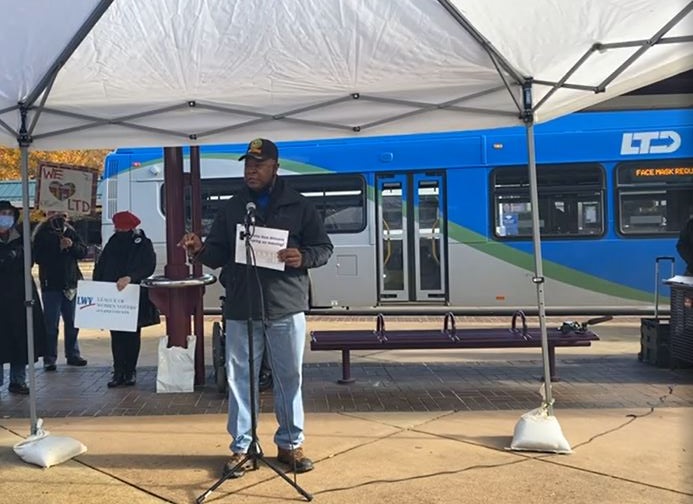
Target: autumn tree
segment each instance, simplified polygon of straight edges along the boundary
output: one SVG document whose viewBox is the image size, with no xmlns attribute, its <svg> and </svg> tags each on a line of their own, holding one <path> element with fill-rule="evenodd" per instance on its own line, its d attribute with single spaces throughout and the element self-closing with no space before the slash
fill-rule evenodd
<svg viewBox="0 0 693 504">
<path fill-rule="evenodd" d="M 108 154 L 109 150 L 70 150 L 68 151 L 30 151 L 29 160 L 29 170 L 30 178 L 35 178 L 40 163 L 45 162 L 50 162 L 62 164 L 82 166 L 91 168 L 100 173 L 103 169 L 104 158 Z M 0 147 L 0 180 L 17 180 L 21 178 L 20 155 L 20 150 Z"/>
</svg>

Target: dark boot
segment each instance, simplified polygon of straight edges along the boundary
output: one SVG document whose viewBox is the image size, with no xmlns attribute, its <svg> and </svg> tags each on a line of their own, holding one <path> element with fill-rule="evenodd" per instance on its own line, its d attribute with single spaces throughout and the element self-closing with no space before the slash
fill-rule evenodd
<svg viewBox="0 0 693 504">
<path fill-rule="evenodd" d="M 114 372 L 111 381 L 108 382 L 107 385 L 108 388 L 113 388 L 121 386 L 123 386 L 125 382 L 123 373 L 119 372 Z"/>
<path fill-rule="evenodd" d="M 87 360 L 79 356 L 75 356 L 77 357 L 68 357 L 66 361 L 68 365 L 73 366 L 82 367 L 87 365 Z"/>
<path fill-rule="evenodd" d="M 16 383 L 10 383 L 8 389 L 9 392 L 15 394 L 25 395 L 29 395 L 30 391 L 29 387 L 24 383 L 18 383 L 14 382 Z"/>
<path fill-rule="evenodd" d="M 134 386 L 136 383 L 136 371 L 133 371 L 129 373 L 125 373 L 123 376 L 123 385 L 126 386 Z"/>
</svg>

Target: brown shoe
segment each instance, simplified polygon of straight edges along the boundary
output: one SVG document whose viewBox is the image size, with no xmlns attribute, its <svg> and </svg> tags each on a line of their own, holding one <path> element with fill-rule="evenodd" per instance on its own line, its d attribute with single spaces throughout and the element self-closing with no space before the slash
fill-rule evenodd
<svg viewBox="0 0 693 504">
<path fill-rule="evenodd" d="M 250 468 L 251 466 L 250 460 L 245 461 L 240 467 L 239 465 L 246 456 L 246 453 L 233 453 L 230 459 L 225 463 L 223 471 L 223 475 L 225 476 L 229 475 L 230 478 L 239 478 L 245 475 L 245 470 Z"/>
<path fill-rule="evenodd" d="M 289 466 L 290 470 L 296 473 L 302 473 L 310 471 L 314 468 L 313 462 L 304 455 L 302 447 L 299 447 L 292 450 L 278 447 L 278 451 L 277 460 L 280 462 Z"/>
</svg>

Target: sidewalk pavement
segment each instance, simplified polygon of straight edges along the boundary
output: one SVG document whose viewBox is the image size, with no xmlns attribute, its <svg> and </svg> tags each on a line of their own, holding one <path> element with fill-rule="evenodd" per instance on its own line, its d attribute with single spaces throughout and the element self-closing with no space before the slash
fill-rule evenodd
<svg viewBox="0 0 693 504">
<path fill-rule="evenodd" d="M 306 420 L 306 452 L 316 463 L 315 471 L 298 476 L 298 484 L 314 495 L 314 502 L 330 504 L 379 502 L 384 504 L 455 503 L 693 503 L 693 374 L 648 367 L 634 361 L 639 339 L 637 325 L 626 323 L 598 326 L 602 340 L 590 348 L 558 353 L 558 370 L 565 370 L 564 380 L 555 386 L 557 400 L 555 413 L 575 453 L 567 456 L 506 451 L 519 415 L 539 404 L 537 383 L 523 377 L 539 366 L 537 351 L 363 352 L 353 359 L 357 384 L 345 387 L 337 385 L 339 352 L 307 352 L 306 394 L 311 398 Z M 87 445 L 88 452 L 66 463 L 46 470 L 25 464 L 12 451 L 12 446 L 28 434 L 29 422 L 25 416 L 0 417 L 0 504 L 24 502 L 133 503 L 192 502 L 216 481 L 229 450 L 223 399 L 208 390 L 193 394 L 169 394 L 166 404 L 154 395 L 151 368 L 133 389 L 102 390 L 110 361 L 107 332 L 83 331 L 79 339 L 90 366 L 78 369 L 60 366 L 56 374 L 38 373 L 39 401 L 44 401 L 45 427 L 56 435 L 72 436 Z M 301 495 L 262 464 L 241 479 L 225 481 L 205 502 L 283 503 L 304 501 Z M 95 402 L 107 397 L 126 406 L 143 401 L 156 407 L 123 409 L 129 416 L 82 416 L 49 407 L 75 398 L 70 382 Z M 272 437 L 276 422 L 271 412 L 260 414 L 259 428 L 260 442 L 271 462 L 276 455 Z M 164 325 L 146 330 L 140 364 L 149 369 L 156 361 L 156 342 L 164 330 Z M 23 403 L 2 391 L 0 410 L 25 411 Z M 358 399 L 380 394 L 382 410 L 367 407 Z M 176 404 L 217 412 L 210 414 L 179 414 Z M 308 325 L 313 330 L 341 322 L 314 320 Z M 456 395 L 455 409 L 445 408 L 448 393 Z M 412 404 L 423 395 L 431 400 L 418 410 Z M 463 402 L 466 391 L 485 400 Z M 315 407 L 315 399 L 327 398 L 328 408 Z M 456 404 L 473 405 L 467 412 Z M 408 411 L 395 411 L 403 403 Z"/>
<path fill-rule="evenodd" d="M 377 502 L 386 504 L 457 503 L 649 503 L 667 504 L 691 502 L 693 495 L 693 464 L 690 457 L 693 408 L 666 408 L 653 410 L 559 410 L 556 415 L 575 451 L 571 456 L 506 452 L 519 411 L 309 414 L 307 451 L 317 464 L 314 471 L 298 476 L 298 484 L 313 495 L 316 503 L 345 504 Z M 226 438 L 223 414 L 168 417 L 125 417 L 69 418 L 50 421 L 54 433 L 71 436 L 87 444 L 89 451 L 76 459 L 46 470 L 26 465 L 11 452 L 11 446 L 26 434 L 26 421 L 2 421 L 0 432 L 0 503 L 123 503 L 192 502 L 216 481 L 225 458 Z M 205 502 L 281 503 L 302 501 L 300 494 L 261 463 L 259 471 L 249 472 L 242 479 L 225 481 Z M 259 435 L 268 457 L 274 461 L 271 439 L 274 422 L 270 415 L 261 415 Z"/>
</svg>

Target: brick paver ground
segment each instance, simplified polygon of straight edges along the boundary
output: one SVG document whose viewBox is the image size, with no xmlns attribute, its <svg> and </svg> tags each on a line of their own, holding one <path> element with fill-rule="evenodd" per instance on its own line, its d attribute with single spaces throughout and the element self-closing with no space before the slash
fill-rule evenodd
<svg viewBox="0 0 693 504">
<path fill-rule="evenodd" d="M 306 363 L 304 377 L 304 399 L 306 412 L 367 411 L 421 411 L 530 409 L 539 405 L 541 362 L 537 360 L 501 361 L 425 363 L 364 362 L 352 364 L 352 374 L 356 382 L 350 385 L 340 385 L 335 381 L 340 375 L 340 363 Z M 106 384 L 110 376 L 110 367 L 71 368 L 63 366 L 55 373 L 37 372 L 37 393 L 38 415 L 44 417 L 201 414 L 226 412 L 228 400 L 210 384 L 185 394 L 156 394 L 156 367 L 140 367 L 137 385 L 131 388 L 107 389 Z M 656 368 L 639 363 L 635 358 L 606 356 L 593 358 L 558 358 L 561 381 L 552 385 L 557 408 L 646 408 L 652 406 L 693 406 L 693 369 L 672 370 Z M 8 394 L 4 388 L 0 394 L 0 416 L 5 417 L 29 417 L 29 397 Z M 266 392 L 261 395 L 261 410 L 272 411 L 272 395 Z"/>
</svg>

